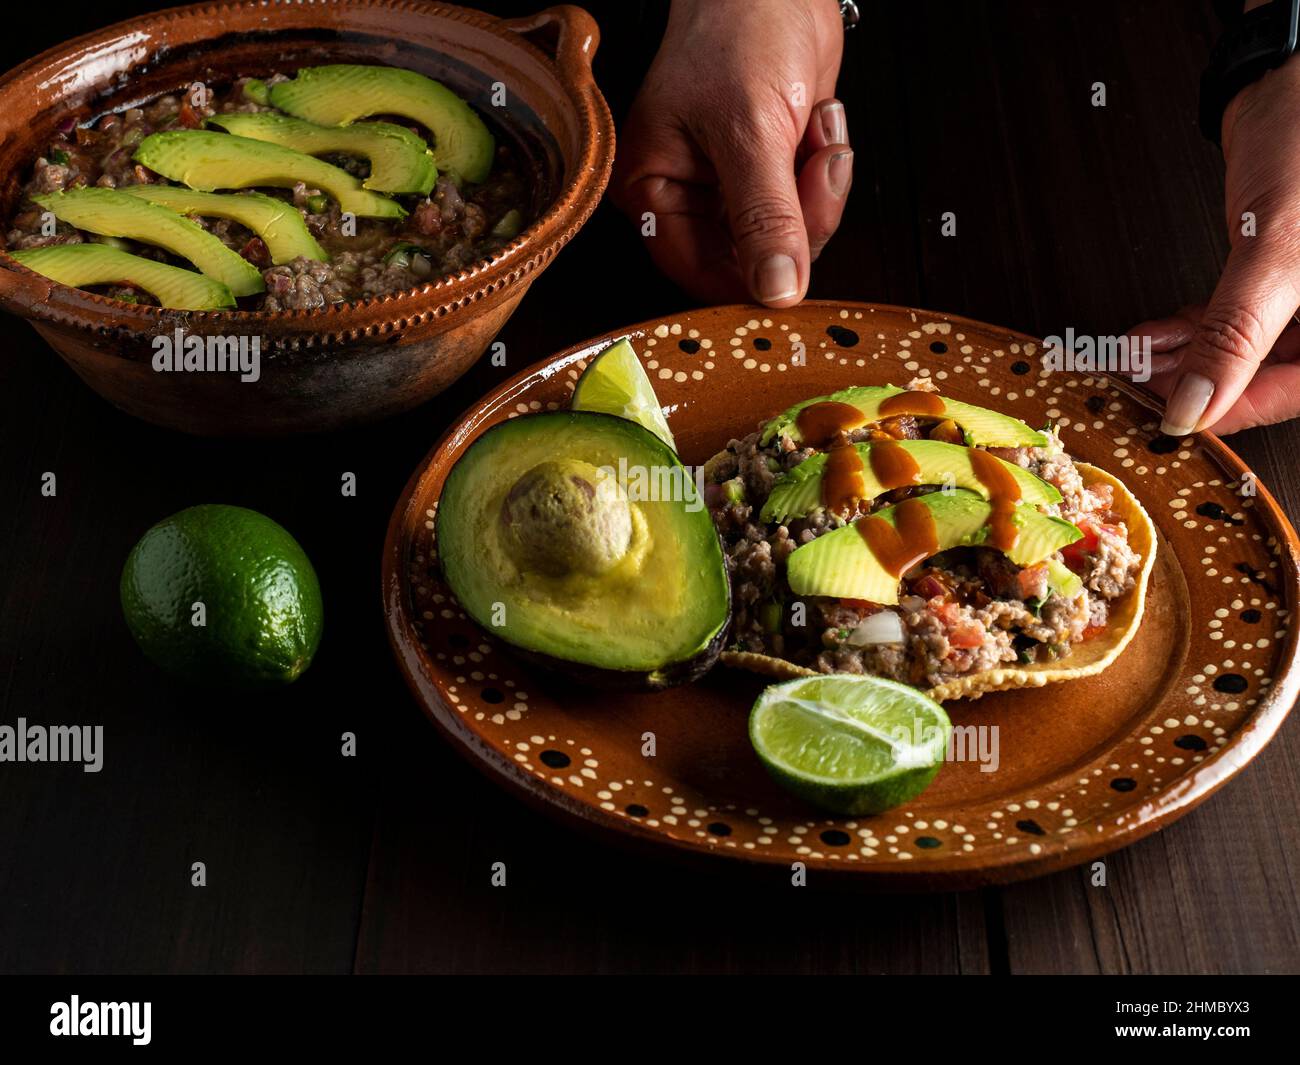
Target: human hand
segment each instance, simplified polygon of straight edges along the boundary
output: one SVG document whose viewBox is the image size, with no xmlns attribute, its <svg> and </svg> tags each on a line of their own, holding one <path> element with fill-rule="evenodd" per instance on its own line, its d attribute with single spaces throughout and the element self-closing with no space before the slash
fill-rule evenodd
<svg viewBox="0 0 1300 1065">
<path fill-rule="evenodd" d="M 1296 56 L 1240 92 L 1225 111 L 1222 128 L 1226 170 L 1225 205 L 1231 248 L 1221 279 L 1206 306 L 1186 308 L 1175 316 L 1133 327 L 1133 336 L 1150 336 L 1154 353 L 1151 386 L 1167 399 L 1162 432 L 1178 436 L 1209 427 L 1222 434 L 1300 416 L 1300 329 L 1292 320 L 1300 301 L 1300 117 L 1300 56 Z"/>
<path fill-rule="evenodd" d="M 660 270 L 701 300 L 718 303 L 752 299 L 776 308 L 796 304 L 807 291 L 811 263 L 837 228 L 851 181 L 852 160 L 843 105 L 832 97 L 841 57 L 843 28 L 834 0 L 674 0 L 664 40 L 621 132 L 612 191 L 613 200 L 640 226 L 646 211 L 654 216 L 654 235 L 647 238 L 649 251 Z"/>
</svg>

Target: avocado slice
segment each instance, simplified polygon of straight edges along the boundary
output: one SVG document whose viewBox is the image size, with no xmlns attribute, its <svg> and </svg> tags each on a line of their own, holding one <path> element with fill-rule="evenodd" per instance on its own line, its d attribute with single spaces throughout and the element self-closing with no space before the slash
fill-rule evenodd
<svg viewBox="0 0 1300 1065">
<path fill-rule="evenodd" d="M 985 408 L 946 397 L 936 397 L 942 400 L 944 411 L 943 417 L 953 420 L 963 429 L 966 441 L 969 445 L 1000 446 L 1026 446 L 1047 447 L 1051 442 L 1046 434 L 1032 429 L 1023 421 Z M 880 420 L 891 415 L 880 413 L 880 406 L 885 400 L 906 390 L 896 386 L 853 386 L 825 396 L 815 397 L 793 406 L 767 423 L 760 441 L 765 445 L 780 433 L 785 431 L 796 443 L 802 439 L 795 421 L 800 411 L 814 403 L 825 402 L 844 403 L 859 409 L 864 414 L 864 423 Z"/>
<path fill-rule="evenodd" d="M 131 239 L 160 247 L 190 261 L 205 275 L 225 285 L 235 297 L 255 294 L 266 290 L 261 272 L 214 236 L 175 212 L 113 189 L 89 187 L 32 197 L 34 201 L 62 220 L 80 229 L 110 237 Z"/>
<path fill-rule="evenodd" d="M 294 80 L 280 82 L 270 88 L 271 103 L 280 110 L 322 126 L 341 126 L 372 114 L 395 115 L 411 119 L 428 129 L 434 137 L 433 158 L 439 170 L 449 171 L 469 182 L 480 183 L 489 175 L 495 152 L 495 142 L 486 125 L 464 100 L 442 84 L 414 71 L 380 66 L 337 64 L 301 69 Z"/>
<path fill-rule="evenodd" d="M 432 189 L 437 176 L 437 168 L 425 142 L 406 128 L 386 122 L 364 122 L 346 126 L 325 126 L 272 112 L 216 114 L 208 122 L 239 136 L 272 143 L 311 155 L 337 152 L 364 157 L 370 161 L 370 176 L 362 181 L 365 188 L 388 193 L 416 193 L 426 197 Z"/>
<path fill-rule="evenodd" d="M 973 491 L 987 499 L 990 493 L 973 469 L 969 447 L 931 440 L 903 440 L 896 445 L 909 454 L 920 470 L 918 484 L 948 485 Z M 776 481 L 761 512 L 761 521 L 783 523 L 791 519 L 806 516 L 822 505 L 822 486 L 828 455 L 824 452 L 811 456 Z M 1061 503 L 1061 494 L 1054 486 L 1013 463 L 995 459 L 1020 485 L 1022 502 L 1039 505 Z M 865 487 L 864 498 L 873 499 L 889 490 L 875 477 L 870 459 L 873 444 L 864 442 L 853 445 L 862 461 L 862 477 Z"/>
<path fill-rule="evenodd" d="M 319 188 L 336 200 L 342 210 L 360 217 L 403 218 L 407 211 L 390 198 L 365 189 L 357 178 L 309 155 L 263 141 L 204 130 L 173 130 L 151 134 L 142 141 L 132 158 L 160 175 L 201 191 L 259 186 L 291 187 L 300 182 Z"/>
<path fill-rule="evenodd" d="M 479 625 L 529 658 L 586 683 L 655 689 L 695 679 L 711 666 L 720 652 L 731 615 L 729 582 L 718 536 L 693 480 L 670 448 L 643 426 L 613 415 L 586 411 L 556 411 L 525 415 L 500 423 L 481 435 L 459 459 L 447 477 L 436 512 L 436 548 L 442 572 L 461 606 Z"/>
<path fill-rule="evenodd" d="M 878 560 L 859 530 L 860 522 L 828 532 L 795 550 L 789 557 L 786 570 L 790 587 L 797 594 L 859 599 L 884 605 L 898 604 L 900 579 L 889 572 Z M 992 505 L 974 492 L 962 490 L 938 491 L 914 498 L 907 503 L 923 503 L 931 511 L 939 551 L 959 546 L 977 546 L 985 541 Z M 1018 531 L 1017 541 L 1006 557 L 1018 565 L 1031 565 L 1048 558 L 1061 548 L 1083 536 L 1078 528 L 1062 519 L 1041 513 L 1029 504 L 1018 504 L 1012 519 Z M 872 516 L 895 526 L 898 506 L 881 509 Z"/>
<path fill-rule="evenodd" d="M 300 212 L 288 202 L 258 193 L 223 194 L 198 191 L 177 186 L 148 184 L 124 187 L 118 190 L 184 215 L 227 218 L 238 222 L 257 234 L 266 245 L 273 263 L 278 265 L 299 258 L 328 262 L 328 256 L 308 230 Z"/>
<path fill-rule="evenodd" d="M 126 283 L 137 286 L 154 296 L 164 308 L 191 310 L 213 310 L 236 307 L 235 300 L 228 287 L 201 274 L 125 252 L 107 245 L 86 243 L 61 245 L 10 252 L 15 260 L 58 283 L 78 288 L 102 284 Z"/>
</svg>

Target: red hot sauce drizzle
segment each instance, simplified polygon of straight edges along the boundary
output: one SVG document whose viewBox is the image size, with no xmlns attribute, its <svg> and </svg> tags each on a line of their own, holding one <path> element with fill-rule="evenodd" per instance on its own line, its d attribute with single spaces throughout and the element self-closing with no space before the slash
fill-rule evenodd
<svg viewBox="0 0 1300 1065">
<path fill-rule="evenodd" d="M 893 507 L 894 524 L 873 516 L 864 517 L 857 524 L 858 531 L 879 563 L 893 577 L 900 578 L 909 568 L 939 552 L 937 531 L 931 510 L 921 499 L 913 497 L 902 501 Z M 873 473 L 884 488 L 891 490 L 920 483 L 921 471 L 913 456 L 897 441 L 879 441 L 872 444 L 869 454 Z M 933 393 L 909 390 L 890 396 L 881 403 L 878 414 L 881 419 L 903 415 L 914 415 L 939 418 L 944 416 L 946 408 L 941 397 Z"/>
<path fill-rule="evenodd" d="M 893 509 L 894 521 L 892 525 L 882 517 L 868 516 L 857 521 L 856 528 L 872 553 L 888 574 L 899 579 L 906 571 L 924 559 L 939 553 L 937 532 L 933 516 L 923 497 L 913 497 L 896 504 Z"/>
<path fill-rule="evenodd" d="M 828 450 L 821 486 L 821 501 L 827 509 L 842 516 L 847 516 L 866 495 L 863 460 L 855 447 L 842 433 Z"/>
<path fill-rule="evenodd" d="M 820 496 L 822 504 L 833 513 L 846 517 L 866 494 L 863 462 L 856 448 L 847 438 L 847 432 L 864 424 L 865 418 L 861 410 L 851 405 L 833 401 L 823 401 L 804 407 L 797 416 L 796 425 L 803 442 L 814 447 L 827 448 L 827 459 L 821 482 Z"/>
<path fill-rule="evenodd" d="M 799 411 L 796 418 L 796 426 L 803 442 L 812 447 L 825 447 L 841 434 L 860 427 L 867 422 L 863 412 L 855 406 L 837 401 L 821 401 L 810 404 Z"/>
<path fill-rule="evenodd" d="M 1011 550 L 1017 542 L 1018 530 L 1013 520 L 1021 495 L 1020 484 L 1004 464 L 986 451 L 971 447 L 968 452 L 974 473 L 988 493 L 991 510 L 988 522 L 989 534 L 985 544 L 1004 552 Z"/>
<path fill-rule="evenodd" d="M 945 417 L 946 409 L 943 398 L 935 393 L 916 390 L 906 390 L 888 397 L 882 401 L 879 408 L 880 419 L 900 415 L 912 415 L 939 418 Z"/>
<path fill-rule="evenodd" d="M 883 440 L 872 443 L 868 454 L 873 474 L 884 489 L 891 490 L 920 483 L 921 474 L 920 467 L 911 454 L 897 441 Z"/>
<path fill-rule="evenodd" d="M 847 516 L 866 494 L 863 459 L 845 434 L 867 423 L 862 411 L 852 405 L 826 400 L 802 408 L 795 421 L 801 438 L 807 445 L 828 450 L 821 488 L 821 501 L 829 510 Z M 893 524 L 877 516 L 865 516 L 856 523 L 857 531 L 886 572 L 899 579 L 913 566 L 939 552 L 938 535 L 932 512 L 922 499 L 913 497 L 902 501 L 893 507 Z M 969 451 L 973 471 L 988 493 L 991 506 L 987 544 L 1005 552 L 1015 546 L 1019 534 L 1013 520 L 1021 495 L 1019 482 L 994 456 L 973 447 Z M 896 441 L 883 440 L 872 443 L 868 452 L 874 476 L 885 489 L 891 490 L 919 483 L 921 474 L 915 459 Z M 891 395 L 879 405 L 879 419 L 903 415 L 942 418 L 947 413 L 943 399 L 935 393 L 910 390 Z"/>
</svg>

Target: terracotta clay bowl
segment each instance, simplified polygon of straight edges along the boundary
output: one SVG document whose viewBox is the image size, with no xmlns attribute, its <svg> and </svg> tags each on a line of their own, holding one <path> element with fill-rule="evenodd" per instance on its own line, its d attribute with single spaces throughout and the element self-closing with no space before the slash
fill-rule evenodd
<svg viewBox="0 0 1300 1065">
<path fill-rule="evenodd" d="M 271 435 L 328 429 L 394 414 L 433 397 L 463 374 L 496 335 L 532 282 L 589 217 L 607 184 L 614 148 L 614 125 L 589 67 L 600 36 L 593 19 L 582 9 L 564 4 L 525 19 L 503 20 L 459 7 L 402 0 L 336 0 L 307 4 L 281 0 L 256 0 L 181 7 L 122 22 L 53 49 L 0 77 L 0 211 L 11 212 L 32 163 L 64 120 L 83 122 L 201 81 L 210 83 L 333 62 L 377 63 L 414 69 L 444 82 L 470 101 L 514 147 L 533 179 L 534 223 L 492 258 L 414 290 L 309 312 L 179 312 L 129 304 L 58 285 L 0 255 L 0 305 L 27 319 L 90 387 L 127 412 L 163 426 L 207 435 Z M 261 380 L 243 384 L 235 374 L 154 372 L 152 339 L 181 327 L 190 335 L 261 337 Z M 505 85 L 507 106 L 495 109 L 490 103 L 494 83 Z"/>
<path fill-rule="evenodd" d="M 383 592 L 391 643 L 417 700 L 442 733 L 489 776 L 558 816 L 621 840 L 678 854 L 710 854 L 760 866 L 785 880 L 793 861 L 896 888 L 965 886 L 1023 878 L 1088 860 L 1139 839 L 1192 809 L 1243 767 L 1273 735 L 1300 691 L 1295 614 L 1299 590 L 1297 537 L 1273 499 L 1223 443 L 1208 433 L 1180 440 L 1159 435 L 1156 409 L 1142 391 L 1106 375 L 1043 371 L 1040 342 L 996 327 L 933 312 L 853 303 L 811 302 L 787 311 L 722 306 L 650 322 L 579 345 L 515 377 L 478 404 L 446 435 L 413 476 L 392 517 L 383 564 Z M 945 764 L 929 789 L 911 803 L 873 817 L 831 818 L 784 792 L 768 778 L 748 744 L 746 718 L 764 680 L 719 666 L 697 684 L 645 696 L 586 691 L 525 666 L 466 618 L 438 577 L 433 529 L 440 490 L 452 465 L 484 428 L 525 412 L 567 406 L 577 377 L 592 354 L 629 335 L 652 379 L 686 463 L 697 464 L 793 402 L 852 384 L 904 384 L 916 374 L 932 376 L 948 396 L 994 407 L 1037 425 L 1055 421 L 1072 456 L 1117 474 L 1135 493 L 1159 528 L 1159 546 L 1141 628 L 1115 665 L 1095 677 L 945 704 L 955 726 L 997 727 L 998 763 L 972 756 Z M 657 737 L 655 757 L 641 755 L 646 731 Z"/>
</svg>

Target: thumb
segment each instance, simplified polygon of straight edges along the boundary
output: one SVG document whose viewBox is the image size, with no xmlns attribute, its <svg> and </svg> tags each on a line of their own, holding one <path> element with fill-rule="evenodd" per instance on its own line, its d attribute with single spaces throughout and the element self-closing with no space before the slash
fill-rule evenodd
<svg viewBox="0 0 1300 1065">
<path fill-rule="evenodd" d="M 1236 402 L 1300 304 L 1290 267 L 1291 249 L 1283 242 L 1265 243 L 1258 237 L 1239 242 L 1231 251 L 1219 283 L 1181 359 L 1177 379 L 1172 385 L 1160 431 L 1172 436 L 1185 436 L 1201 428 L 1210 428 L 1223 417 Z"/>
<path fill-rule="evenodd" d="M 751 129 L 730 134 L 712 159 L 724 194 L 732 239 L 735 245 L 742 277 L 755 301 L 774 307 L 786 307 L 801 301 L 806 291 L 810 267 L 809 246 L 794 171 L 795 144 L 787 144 L 779 132 Z"/>
</svg>

